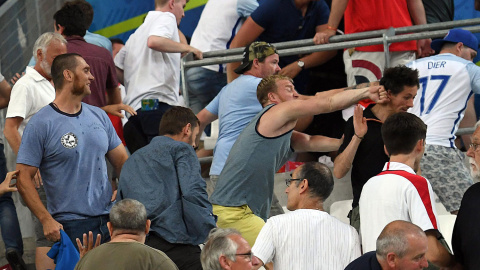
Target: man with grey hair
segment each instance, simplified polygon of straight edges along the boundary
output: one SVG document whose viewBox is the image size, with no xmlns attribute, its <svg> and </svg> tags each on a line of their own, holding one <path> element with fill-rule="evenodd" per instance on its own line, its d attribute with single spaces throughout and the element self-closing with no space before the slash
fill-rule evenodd
<svg viewBox="0 0 480 270">
<path fill-rule="evenodd" d="M 54 59 L 59 55 L 67 53 L 67 42 L 64 37 L 56 33 L 48 32 L 41 35 L 36 41 L 33 48 L 33 55 L 37 62 L 34 67 L 26 66 L 26 74 L 16 82 L 13 87 L 5 121 L 4 135 L 15 154 L 18 154 L 22 135 L 25 128 L 31 117 L 35 114 L 42 108 L 53 101 L 55 97 L 55 90 L 51 82 L 51 67 Z M 37 269 L 44 269 L 53 268 L 53 261 L 46 255 L 50 248 L 50 245 L 43 234 L 43 231 L 39 221 L 32 215 L 35 223 L 36 243 L 36 255 L 35 257 Z M 44 190 L 41 186 L 41 180 L 40 173 L 37 171 L 35 178 L 35 185 L 38 190 L 43 203 L 46 204 L 46 199 Z"/>
<path fill-rule="evenodd" d="M 476 183 L 467 189 L 462 199 L 460 207 L 453 231 L 452 238 L 452 247 L 456 260 L 466 269 L 477 269 L 480 264 L 480 255 L 478 247 L 478 244 L 480 240 L 480 229 L 477 228 L 480 220 L 480 183 L 478 182 L 480 177 L 480 120 L 475 126 L 475 130 L 471 138 L 471 143 L 466 154 L 469 158 L 470 172 L 473 179 Z"/>
<path fill-rule="evenodd" d="M 376 251 L 366 253 L 348 265 L 344 270 L 356 270 L 379 269 L 383 270 L 398 269 L 406 270 L 421 269 L 428 267 L 428 263 L 426 258 L 426 254 L 428 247 L 428 242 L 426 234 L 421 228 L 414 224 L 403 220 L 396 220 L 386 225 L 377 239 L 376 244 Z"/>
<path fill-rule="evenodd" d="M 134 269 L 143 270 L 149 269 L 178 270 L 177 266 L 162 252 L 152 248 L 144 244 L 146 235 L 149 231 L 151 222 L 147 217 L 145 206 L 137 200 L 129 199 L 125 199 L 116 203 L 112 208 L 109 215 L 110 221 L 106 223 L 112 240 L 88 252 L 78 263 L 75 269 L 102 269 L 106 270 L 113 269 L 117 270 L 126 269 Z"/>
<path fill-rule="evenodd" d="M 354 228 L 337 220 L 324 211 L 323 204 L 333 190 L 334 182 L 332 173 L 328 167 L 318 162 L 308 162 L 295 169 L 291 179 L 286 179 L 287 207 L 291 212 L 281 215 L 271 217 L 262 228 L 253 247 L 254 254 L 265 264 L 272 262 L 276 270 L 289 269 L 343 269 L 352 261 L 360 256 L 360 242 L 358 234 Z"/>
<path fill-rule="evenodd" d="M 254 256 L 248 243 L 237 230 L 231 228 L 227 229 L 216 228 L 211 230 L 207 241 L 201 253 L 201 263 L 204 270 L 218 270 L 227 269 L 225 270 L 234 269 L 244 270 L 257 269 L 261 266 L 260 262 L 256 256 Z"/>
</svg>

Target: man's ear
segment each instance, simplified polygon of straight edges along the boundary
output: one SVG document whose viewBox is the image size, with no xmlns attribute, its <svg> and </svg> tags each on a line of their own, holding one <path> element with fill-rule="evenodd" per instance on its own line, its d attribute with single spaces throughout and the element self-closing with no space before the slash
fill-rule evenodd
<svg viewBox="0 0 480 270">
<path fill-rule="evenodd" d="M 60 25 L 61 24 L 55 24 L 55 31 L 61 35 L 63 35 L 63 33 L 65 29 L 65 27 Z"/>
<path fill-rule="evenodd" d="M 300 182 L 299 187 L 300 191 L 298 192 L 301 194 L 307 192 L 309 185 L 308 180 L 306 179 L 304 179 Z"/>
<path fill-rule="evenodd" d="M 151 224 L 151 220 L 149 219 L 147 219 L 146 223 L 145 234 L 148 234 L 150 229 Z"/>
<path fill-rule="evenodd" d="M 45 57 L 41 48 L 39 48 L 38 50 L 37 48 L 36 54 L 37 58 L 37 62 L 42 62 L 44 58 Z"/>
<path fill-rule="evenodd" d="M 423 150 L 424 144 L 424 139 L 420 139 L 422 140 L 417 141 L 415 148 L 415 149 L 417 152 L 421 152 Z"/>
<path fill-rule="evenodd" d="M 230 269 L 230 263 L 226 256 L 223 253 L 222 255 L 220 255 L 219 260 L 220 266 L 221 264 L 222 269 Z"/>
<path fill-rule="evenodd" d="M 173 9 L 174 8 L 175 0 L 169 0 L 168 4 L 170 9 Z"/>
<path fill-rule="evenodd" d="M 390 268 L 394 269 L 396 264 L 396 261 L 397 257 L 395 253 L 391 252 L 387 254 L 386 258 L 387 264 L 388 264 Z"/>
<path fill-rule="evenodd" d="M 267 95 L 268 98 L 270 102 L 272 102 L 276 104 L 280 103 L 279 102 L 278 95 L 277 97 L 276 93 L 272 92 L 269 92 Z"/>
<path fill-rule="evenodd" d="M 67 69 L 66 68 L 63 72 L 63 75 L 65 79 L 69 81 L 73 81 L 73 72 Z"/>
<path fill-rule="evenodd" d="M 192 131 L 191 124 L 189 123 L 187 123 L 182 130 L 182 131 L 185 136 L 189 136 Z"/>
<path fill-rule="evenodd" d="M 113 227 L 111 223 L 112 222 L 107 222 L 107 226 L 110 236 L 110 238 L 113 234 Z"/>
<path fill-rule="evenodd" d="M 390 156 L 385 145 L 384 146 L 384 151 L 387 156 L 390 157 Z"/>
</svg>

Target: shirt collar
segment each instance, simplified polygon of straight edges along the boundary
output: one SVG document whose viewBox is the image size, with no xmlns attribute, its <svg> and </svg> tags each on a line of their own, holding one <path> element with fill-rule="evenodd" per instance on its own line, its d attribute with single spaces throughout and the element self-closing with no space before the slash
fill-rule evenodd
<svg viewBox="0 0 480 270">
<path fill-rule="evenodd" d="M 415 174 L 415 172 L 412 168 L 405 164 L 397 162 L 387 162 L 384 167 L 383 170 L 384 171 L 400 170 L 405 171 L 410 173 Z"/>
<path fill-rule="evenodd" d="M 39 82 L 43 80 L 48 80 L 39 73 L 32 67 L 27 66 L 26 69 L 26 74 L 27 74 L 32 77 L 35 81 L 35 82 Z"/>
</svg>

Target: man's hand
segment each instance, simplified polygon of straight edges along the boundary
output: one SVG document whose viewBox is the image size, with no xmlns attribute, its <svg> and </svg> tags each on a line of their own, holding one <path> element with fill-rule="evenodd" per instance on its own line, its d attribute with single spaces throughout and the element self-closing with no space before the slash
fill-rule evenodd
<svg viewBox="0 0 480 270">
<path fill-rule="evenodd" d="M 60 232 L 61 228 L 63 231 L 63 226 L 51 217 L 46 221 L 42 223 L 45 237 L 50 241 L 55 242 L 59 241 L 61 237 Z"/>
<path fill-rule="evenodd" d="M 432 40 L 430 39 L 423 39 L 417 41 L 417 58 L 427 57 L 434 54 L 436 52 L 431 48 L 431 44 Z"/>
<path fill-rule="evenodd" d="M 286 76 L 292 79 L 296 77 L 302 70 L 298 65 L 297 63 L 299 63 L 296 61 L 286 66 L 280 70 L 279 74 L 282 75 Z"/>
<path fill-rule="evenodd" d="M 17 184 L 11 184 L 12 179 L 16 179 L 17 177 L 17 173 L 20 171 L 18 170 L 14 170 L 16 171 L 8 172 L 5 179 L 0 185 L 0 196 L 8 192 L 16 192 L 17 190 L 18 189 L 14 186 Z"/>
<path fill-rule="evenodd" d="M 384 87 L 382 86 L 372 86 L 368 88 L 368 90 L 369 98 L 373 101 L 377 103 L 385 103 L 389 101 L 388 96 L 387 98 L 387 93 Z"/>
<path fill-rule="evenodd" d="M 317 32 L 313 39 L 313 40 L 316 45 L 329 43 L 329 39 L 330 37 L 335 35 L 336 33 L 337 32 L 331 29 L 324 29 L 324 30 Z"/>
<path fill-rule="evenodd" d="M 123 110 L 131 115 L 135 115 L 137 114 L 135 110 L 130 106 L 125 104 L 120 103 L 118 104 L 114 104 L 105 106 L 100 109 L 102 109 L 109 114 L 122 118 L 124 117 L 122 113 L 120 112 Z"/>
<path fill-rule="evenodd" d="M 195 48 L 190 46 L 191 48 L 192 49 L 188 52 L 192 52 L 194 55 L 195 59 L 199 60 L 203 59 L 203 53 L 199 50 Z"/>
<path fill-rule="evenodd" d="M 112 190 L 111 202 L 114 202 L 116 199 L 118 187 L 117 182 L 117 177 L 113 177 L 110 182 L 111 182 Z"/>
<path fill-rule="evenodd" d="M 365 117 L 363 117 L 363 110 L 362 106 L 357 104 L 355 107 L 354 111 L 353 120 L 354 130 L 356 135 L 363 138 L 367 132 L 368 130 L 367 122 Z"/>
<path fill-rule="evenodd" d="M 93 244 L 93 234 L 90 230 L 88 233 L 88 242 L 87 239 L 87 235 L 85 232 L 83 235 L 83 245 L 79 238 L 76 238 L 76 241 L 80 255 L 80 259 L 81 258 L 89 251 L 99 246 L 101 241 L 101 235 L 99 234 L 97 234 L 97 238 L 96 239 L 95 244 Z"/>
<path fill-rule="evenodd" d="M 25 75 L 25 72 L 22 72 L 21 76 L 19 73 L 17 73 L 12 77 L 10 81 L 13 86 L 21 77 Z"/>
</svg>

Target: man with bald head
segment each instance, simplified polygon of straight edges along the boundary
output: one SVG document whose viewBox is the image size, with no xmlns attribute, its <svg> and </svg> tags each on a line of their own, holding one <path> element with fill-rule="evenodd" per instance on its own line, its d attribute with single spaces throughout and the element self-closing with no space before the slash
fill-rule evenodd
<svg viewBox="0 0 480 270">
<path fill-rule="evenodd" d="M 396 269 L 410 270 L 417 269 L 422 269 L 429 266 L 426 258 L 426 254 L 428 247 L 428 241 L 425 232 L 418 226 L 409 222 L 400 220 L 396 220 L 386 225 L 377 239 L 376 244 L 376 251 L 366 253 L 348 265 L 344 270 L 356 270 L 379 269 L 383 270 Z"/>
</svg>

